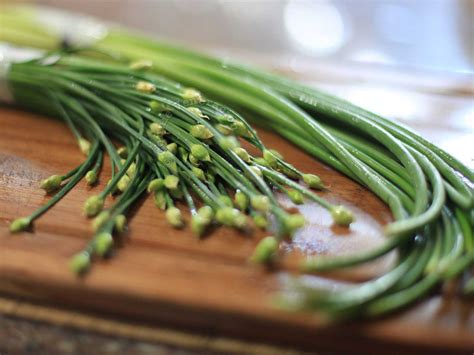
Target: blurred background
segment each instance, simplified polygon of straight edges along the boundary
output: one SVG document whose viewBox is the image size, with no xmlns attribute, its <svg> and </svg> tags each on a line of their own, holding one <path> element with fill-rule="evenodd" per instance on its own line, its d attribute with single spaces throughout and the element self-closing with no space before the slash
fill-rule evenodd
<svg viewBox="0 0 474 355">
<path fill-rule="evenodd" d="M 147 32 L 151 35 L 224 57 L 228 57 L 279 71 L 336 94 L 378 113 L 405 122 L 470 164 L 473 157 L 462 147 L 472 140 L 474 120 L 474 0 L 204 0 L 33 0 L 28 2 L 81 12 Z M 446 129 L 442 141 L 435 136 L 441 128 Z"/>
</svg>

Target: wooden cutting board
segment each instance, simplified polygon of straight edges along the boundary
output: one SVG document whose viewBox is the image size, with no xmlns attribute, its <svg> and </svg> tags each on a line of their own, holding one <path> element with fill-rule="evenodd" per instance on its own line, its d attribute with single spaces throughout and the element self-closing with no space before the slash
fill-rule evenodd
<svg viewBox="0 0 474 355">
<path fill-rule="evenodd" d="M 305 204 L 299 208 L 311 223 L 295 236 L 293 242 L 282 247 L 283 260 L 277 269 L 271 271 L 249 264 L 247 259 L 263 233 L 244 235 L 228 229 L 221 228 L 199 241 L 187 230 L 173 230 L 164 220 L 163 212 L 155 208 L 150 198 L 143 198 L 133 211 L 129 231 L 111 259 L 95 263 L 90 273 L 85 278 L 76 278 L 67 268 L 68 259 L 83 247 L 91 235 L 90 223 L 81 215 L 81 207 L 85 199 L 101 187 L 91 189 L 82 182 L 61 202 L 35 223 L 33 231 L 10 236 L 7 224 L 14 218 L 27 214 L 49 199 L 38 187 L 39 180 L 52 174 L 65 173 L 83 159 L 66 127 L 60 122 L 10 108 L 1 108 L 0 113 L 0 293 L 12 300 L 21 299 L 51 310 L 50 315 L 62 309 L 95 317 L 98 321 L 81 324 L 92 329 L 100 319 L 113 319 L 140 326 L 159 327 L 209 336 L 235 338 L 250 342 L 269 343 L 283 347 L 309 351 L 347 351 L 362 353 L 379 349 L 393 353 L 426 351 L 432 353 L 448 351 L 471 353 L 474 349 L 474 308 L 472 304 L 436 294 L 411 309 L 386 319 L 333 326 L 327 326 L 316 315 L 288 313 L 274 308 L 271 303 L 272 297 L 286 285 L 302 257 L 312 254 L 342 255 L 371 248 L 384 240 L 380 228 L 392 218 L 384 204 L 363 188 L 336 172 L 324 166 L 276 136 L 264 131 L 259 132 L 268 147 L 279 149 L 292 164 L 305 171 L 319 174 L 330 187 L 330 191 L 320 194 L 332 201 L 347 204 L 356 214 L 357 220 L 349 230 L 332 226 L 327 212 L 313 204 Z M 363 280 L 374 276 L 388 268 L 393 260 L 393 255 L 364 267 L 329 276 L 339 280 Z M 332 282 L 323 275 L 310 277 L 311 283 Z M 101 183 L 108 180 L 108 169 L 101 176 Z M 131 332 L 127 335 L 144 336 L 145 332 Z M 282 196 L 283 204 L 291 205 Z"/>
</svg>

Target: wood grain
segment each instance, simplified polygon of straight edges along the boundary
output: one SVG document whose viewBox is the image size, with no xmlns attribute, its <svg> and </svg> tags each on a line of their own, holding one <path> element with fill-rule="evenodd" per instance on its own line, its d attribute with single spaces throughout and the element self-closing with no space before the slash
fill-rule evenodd
<svg viewBox="0 0 474 355">
<path fill-rule="evenodd" d="M 35 224 L 33 232 L 10 236 L 7 225 L 13 218 L 27 214 L 48 199 L 37 186 L 39 179 L 55 173 L 63 173 L 80 163 L 82 158 L 69 132 L 60 122 L 10 109 L 0 109 L 0 291 L 7 295 L 108 317 L 115 317 L 151 326 L 158 324 L 208 335 L 224 336 L 277 344 L 308 350 L 349 350 L 363 352 L 370 343 L 370 349 L 393 347 L 393 351 L 465 351 L 474 349 L 474 317 L 472 305 L 435 296 L 421 304 L 415 309 L 384 320 L 328 327 L 312 315 L 286 313 L 271 306 L 271 297 L 285 285 L 301 257 L 311 254 L 342 255 L 373 247 L 383 241 L 380 228 L 392 218 L 386 207 L 369 192 L 336 172 L 324 166 L 272 134 L 264 131 L 259 132 L 267 145 L 283 152 L 289 161 L 305 171 L 319 174 L 332 189 L 322 194 L 331 201 L 347 204 L 356 212 L 357 220 L 350 230 L 333 227 L 326 211 L 313 204 L 305 204 L 300 208 L 311 224 L 298 233 L 293 242 L 282 247 L 283 261 L 277 270 L 272 272 L 249 264 L 246 260 L 263 233 L 244 235 L 222 227 L 202 240 L 197 240 L 186 229 L 178 231 L 169 227 L 163 218 L 163 213 L 154 207 L 150 199 L 144 198 L 134 210 L 129 232 L 111 260 L 97 262 L 88 276 L 79 280 L 67 270 L 68 258 L 84 246 L 91 234 L 89 223 L 81 214 L 82 201 L 95 192 L 82 183 L 61 202 Z M 342 280 L 362 280 L 375 276 L 389 267 L 393 258 L 389 256 L 370 265 L 330 276 Z M 326 278 L 313 276 L 313 282 L 328 282 Z M 100 181 L 108 181 L 106 168 Z M 281 197 L 283 204 L 291 205 Z"/>
</svg>

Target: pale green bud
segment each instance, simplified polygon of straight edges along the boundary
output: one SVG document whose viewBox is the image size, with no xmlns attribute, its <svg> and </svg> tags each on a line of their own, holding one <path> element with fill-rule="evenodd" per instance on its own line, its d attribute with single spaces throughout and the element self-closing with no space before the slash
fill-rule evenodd
<svg viewBox="0 0 474 355">
<path fill-rule="evenodd" d="M 132 162 L 128 168 L 126 172 L 126 173 L 129 177 L 133 177 L 136 174 L 137 168 L 136 164 Z"/>
<path fill-rule="evenodd" d="M 114 226 L 114 228 L 117 233 L 124 233 L 126 228 L 127 219 L 125 215 L 121 214 L 120 214 L 115 217 Z"/>
<path fill-rule="evenodd" d="M 240 229 L 244 229 L 248 226 L 248 222 L 247 218 L 244 214 L 240 213 L 239 214 L 235 216 L 233 224 L 234 227 Z"/>
<path fill-rule="evenodd" d="M 195 175 L 199 180 L 204 181 L 206 178 L 205 174 L 203 170 L 197 167 L 192 167 L 192 171 L 193 175 Z"/>
<path fill-rule="evenodd" d="M 92 227 L 94 231 L 98 231 L 110 217 L 110 212 L 105 210 L 103 211 L 102 211 L 93 219 L 92 223 Z"/>
<path fill-rule="evenodd" d="M 247 151 L 243 148 L 239 147 L 235 148 L 233 150 L 239 157 L 241 159 L 245 162 L 250 162 L 250 156 Z"/>
<path fill-rule="evenodd" d="M 153 179 L 148 185 L 147 190 L 149 193 L 155 192 L 159 190 L 163 189 L 164 185 L 164 179 L 160 178 L 155 178 L 157 179 Z"/>
<path fill-rule="evenodd" d="M 190 155 L 189 156 L 189 161 L 193 166 L 198 167 L 200 164 L 200 160 L 199 160 L 194 156 L 192 154 Z"/>
<path fill-rule="evenodd" d="M 171 207 L 166 210 L 166 218 L 169 223 L 174 227 L 177 228 L 181 228 L 184 224 L 182 220 L 181 212 L 178 208 L 174 207 Z"/>
<path fill-rule="evenodd" d="M 128 156 L 128 149 L 124 146 L 121 147 L 117 149 L 117 153 L 121 158 L 126 159 Z"/>
<path fill-rule="evenodd" d="M 156 101 L 151 101 L 149 104 L 150 109 L 154 112 L 157 113 L 165 112 L 170 110 L 169 106 L 160 102 Z"/>
<path fill-rule="evenodd" d="M 275 258 L 277 254 L 278 248 L 278 241 L 272 236 L 267 236 L 260 241 L 257 245 L 250 259 L 253 263 L 264 264 L 272 262 Z"/>
<path fill-rule="evenodd" d="M 290 214 L 292 215 L 287 215 L 285 219 L 284 220 L 284 225 L 289 235 L 292 236 L 296 230 L 302 227 L 306 224 L 306 221 L 303 215 L 299 214 Z"/>
<path fill-rule="evenodd" d="M 189 131 L 192 136 L 199 139 L 208 139 L 213 137 L 214 135 L 207 127 L 201 124 L 199 124 L 191 126 L 190 131 Z"/>
<path fill-rule="evenodd" d="M 163 190 L 159 190 L 155 192 L 154 197 L 154 202 L 157 207 L 163 210 L 166 208 L 166 204 L 165 193 Z"/>
<path fill-rule="evenodd" d="M 133 70 L 148 70 L 152 68 L 153 64 L 154 63 L 150 60 L 146 59 L 139 59 L 141 60 L 132 61 L 134 62 L 130 63 L 129 68 Z"/>
<path fill-rule="evenodd" d="M 179 177 L 174 175 L 169 175 L 165 177 L 164 181 L 164 185 L 167 189 L 172 190 L 177 189 L 179 182 Z"/>
<path fill-rule="evenodd" d="M 264 167 L 270 168 L 271 167 L 267 161 L 263 158 L 254 158 L 254 161 L 255 163 Z"/>
<path fill-rule="evenodd" d="M 202 96 L 200 92 L 194 89 L 190 88 L 187 88 L 182 91 L 181 96 L 183 100 L 187 101 L 188 104 L 194 104 L 198 103 L 203 102 L 205 101 Z"/>
<path fill-rule="evenodd" d="M 174 173 L 177 173 L 177 168 L 176 157 L 169 151 L 164 151 L 160 153 L 159 152 L 158 157 L 159 161 Z"/>
<path fill-rule="evenodd" d="M 9 229 L 11 233 L 15 233 L 20 232 L 25 230 L 29 227 L 31 223 L 31 219 L 28 217 L 22 217 L 14 220 L 10 223 Z"/>
<path fill-rule="evenodd" d="M 166 134 L 167 132 L 164 127 L 160 124 L 156 122 L 154 122 L 149 125 L 149 127 L 150 131 L 154 134 L 160 136 L 162 136 Z"/>
<path fill-rule="evenodd" d="M 268 212 L 270 208 L 270 201 L 268 197 L 263 195 L 259 195 L 255 196 L 252 196 L 250 202 L 251 200 L 251 206 L 256 210 L 262 212 Z"/>
<path fill-rule="evenodd" d="M 253 217 L 254 225 L 261 229 L 266 229 L 268 226 L 268 220 L 266 216 L 262 214 L 255 214 Z"/>
<path fill-rule="evenodd" d="M 94 185 L 97 181 L 98 177 L 95 171 L 94 170 L 90 170 L 86 173 L 85 178 L 85 180 L 88 185 L 90 186 Z"/>
<path fill-rule="evenodd" d="M 236 206 L 242 211 L 245 211 L 248 207 L 249 203 L 249 199 L 246 194 L 240 191 L 237 191 L 234 198 Z"/>
<path fill-rule="evenodd" d="M 199 208 L 197 212 L 200 216 L 209 220 L 211 222 L 214 216 L 214 212 L 210 206 L 204 206 L 200 208 Z"/>
<path fill-rule="evenodd" d="M 189 154 L 188 154 L 187 150 L 182 147 L 178 147 L 179 157 L 180 155 L 181 160 L 185 161 L 189 160 L 188 159 Z"/>
<path fill-rule="evenodd" d="M 345 206 L 339 205 L 340 206 L 335 206 L 330 209 L 330 212 L 333 219 L 336 224 L 343 226 L 348 226 L 354 221 L 354 217 L 351 211 L 346 208 Z"/>
<path fill-rule="evenodd" d="M 171 152 L 171 153 L 175 155 L 177 152 L 178 148 L 177 144 L 173 142 L 174 143 L 171 143 L 166 146 L 167 150 Z"/>
<path fill-rule="evenodd" d="M 194 234 L 199 237 L 201 237 L 205 231 L 208 225 L 210 224 L 211 220 L 200 215 L 200 214 L 196 214 L 192 216 L 191 223 L 191 229 Z"/>
<path fill-rule="evenodd" d="M 277 157 L 274 153 L 269 150 L 264 150 L 263 153 L 263 157 L 270 167 L 276 167 L 278 163 L 278 161 Z"/>
<path fill-rule="evenodd" d="M 263 174 L 260 168 L 256 166 L 250 166 L 249 169 L 256 175 L 260 177 L 264 176 L 263 175 Z"/>
<path fill-rule="evenodd" d="M 295 171 L 285 166 L 279 166 L 278 169 L 278 171 L 285 175 L 289 178 L 294 180 L 299 179 L 300 175 Z"/>
<path fill-rule="evenodd" d="M 91 196 L 86 200 L 84 204 L 83 209 L 84 214 L 88 217 L 93 217 L 97 215 L 102 209 L 104 205 L 104 200 L 98 196 Z"/>
<path fill-rule="evenodd" d="M 229 136 L 227 137 L 221 137 L 219 140 L 219 144 L 222 149 L 227 150 L 236 148 L 240 146 L 240 144 L 237 139 L 233 136 Z"/>
<path fill-rule="evenodd" d="M 236 122 L 235 121 L 234 117 L 228 114 L 221 114 L 216 116 L 215 115 L 216 120 L 221 123 L 226 124 L 230 124 L 234 122 Z"/>
<path fill-rule="evenodd" d="M 225 205 L 225 206 L 229 207 L 233 207 L 233 203 L 232 199 L 228 196 L 226 195 L 221 195 L 219 196 L 218 197 L 218 201 Z"/>
<path fill-rule="evenodd" d="M 239 121 L 234 121 L 231 126 L 235 135 L 240 136 L 247 136 L 248 134 L 248 130 L 246 126 L 243 122 Z"/>
<path fill-rule="evenodd" d="M 121 177 L 117 184 L 117 189 L 122 192 L 124 192 L 127 188 L 129 185 L 131 181 L 130 177 L 127 175 L 125 175 Z"/>
<path fill-rule="evenodd" d="M 94 243 L 94 252 L 98 255 L 103 257 L 104 256 L 109 252 L 112 247 L 114 242 L 111 234 L 107 232 L 103 232 L 96 235 Z"/>
<path fill-rule="evenodd" d="M 233 132 L 232 128 L 226 125 L 221 124 L 217 124 L 215 128 L 223 135 L 225 136 L 229 136 L 233 134 Z"/>
<path fill-rule="evenodd" d="M 156 89 L 155 85 L 149 82 L 143 81 L 138 81 L 135 87 L 137 91 L 148 94 L 153 93 Z"/>
<path fill-rule="evenodd" d="M 62 177 L 58 175 L 53 175 L 41 181 L 40 186 L 40 188 L 44 189 L 47 193 L 51 193 L 58 189 L 61 185 L 62 181 Z"/>
<path fill-rule="evenodd" d="M 91 143 L 86 139 L 85 138 L 81 138 L 78 140 L 78 144 L 81 152 L 86 156 L 88 156 L 90 152 L 91 147 Z"/>
<path fill-rule="evenodd" d="M 76 274 L 81 274 L 85 272 L 89 269 L 91 263 L 90 256 L 88 252 L 83 251 L 74 255 L 71 259 L 69 265 L 69 267 L 72 272 Z"/>
<path fill-rule="evenodd" d="M 287 194 L 291 201 L 296 204 L 303 204 L 304 201 L 303 196 L 300 192 L 294 189 L 289 189 L 288 191 L 287 189 Z"/>
<path fill-rule="evenodd" d="M 202 161 L 210 161 L 210 156 L 208 151 L 206 147 L 202 145 L 198 144 L 193 144 L 191 147 L 191 153 L 197 160 Z"/>
<path fill-rule="evenodd" d="M 195 115 L 202 118 L 209 119 L 206 115 L 204 115 L 200 109 L 195 107 L 189 107 L 186 109 Z"/>
<path fill-rule="evenodd" d="M 320 189 L 324 188 L 324 185 L 322 181 L 319 176 L 312 174 L 303 174 L 303 179 L 304 183 L 308 185 L 308 187 L 315 189 Z"/>
<path fill-rule="evenodd" d="M 219 209 L 218 209 L 216 213 L 216 220 L 220 223 L 227 226 L 233 226 L 236 218 L 240 213 L 238 210 L 231 207 L 224 207 Z"/>
</svg>

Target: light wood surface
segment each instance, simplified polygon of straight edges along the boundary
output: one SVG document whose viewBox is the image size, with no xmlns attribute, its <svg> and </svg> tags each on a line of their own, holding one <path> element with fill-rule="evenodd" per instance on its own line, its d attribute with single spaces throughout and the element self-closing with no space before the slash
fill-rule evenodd
<svg viewBox="0 0 474 355">
<path fill-rule="evenodd" d="M 155 208 L 150 198 L 144 198 L 134 210 L 129 232 L 111 260 L 96 262 L 91 272 L 82 279 L 75 278 L 66 267 L 69 257 L 82 248 L 92 234 L 89 222 L 80 214 L 83 201 L 95 192 L 81 183 L 61 202 L 35 224 L 33 232 L 9 235 L 7 228 L 11 219 L 29 213 L 48 199 L 38 187 L 38 180 L 52 174 L 67 172 L 83 159 L 63 123 L 4 107 L 0 112 L 0 292 L 13 301 L 21 299 L 57 310 L 61 309 L 105 320 L 111 318 L 136 326 L 161 327 L 209 336 L 234 338 L 310 351 L 323 350 L 363 352 L 378 349 L 395 353 L 401 351 L 434 353 L 448 351 L 461 353 L 474 350 L 474 305 L 437 294 L 410 310 L 386 319 L 326 327 L 319 318 L 309 314 L 289 314 L 271 306 L 271 297 L 285 285 L 301 257 L 310 254 L 340 255 L 370 248 L 382 241 L 381 226 L 392 218 L 386 207 L 369 192 L 338 173 L 324 166 L 276 136 L 264 131 L 259 132 L 267 145 L 282 151 L 290 162 L 305 171 L 319 174 L 332 189 L 321 194 L 332 201 L 345 203 L 355 211 L 357 220 L 350 230 L 333 227 L 326 211 L 313 204 L 305 204 L 300 208 L 311 223 L 295 237 L 292 244 L 282 246 L 283 261 L 277 270 L 269 271 L 249 264 L 246 260 L 263 233 L 243 235 L 228 229 L 221 228 L 199 241 L 186 229 L 178 231 L 167 226 L 162 212 Z M 330 276 L 342 280 L 362 280 L 375 276 L 390 266 L 393 255 L 367 266 Z M 70 324 L 102 331 L 90 325 L 76 324 L 70 320 Z M 105 168 L 100 182 L 107 181 L 108 176 Z M 315 282 L 324 282 L 324 277 L 313 276 Z M 130 332 L 130 336 L 140 336 L 140 332 Z"/>
</svg>

